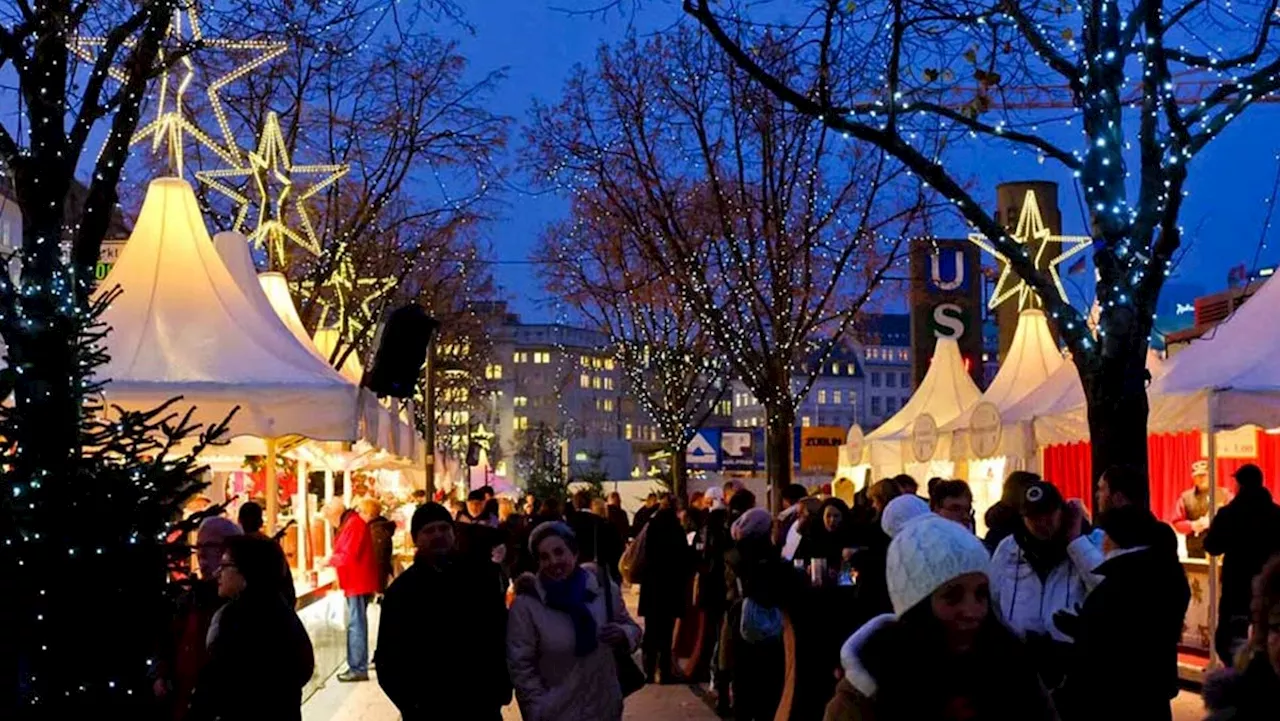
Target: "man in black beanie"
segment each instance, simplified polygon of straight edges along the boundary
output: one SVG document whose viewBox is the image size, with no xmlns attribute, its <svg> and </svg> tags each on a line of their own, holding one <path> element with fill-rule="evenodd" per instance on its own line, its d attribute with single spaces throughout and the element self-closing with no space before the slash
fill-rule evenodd
<svg viewBox="0 0 1280 721">
<path fill-rule="evenodd" d="M 1067 675 L 1059 709 L 1065 721 L 1080 719 L 1099 721 L 1139 719 L 1154 721 L 1167 721 L 1172 718 L 1171 701 L 1178 693 L 1177 650 L 1191 591 L 1181 563 L 1165 542 L 1158 527 L 1162 525 L 1145 506 L 1126 505 L 1105 510 L 1098 519 L 1104 534 L 1105 561 L 1093 571 L 1103 579 L 1087 597 L 1075 624 L 1056 616 L 1059 628 L 1070 629 L 1076 640 L 1074 662 Z"/>
<path fill-rule="evenodd" d="M 394 581 L 385 593 L 375 658 L 378 683 L 399 710 L 404 721 L 470 719 L 497 721 L 512 695 L 506 663 L 505 643 L 507 611 L 499 567 L 489 561 L 457 553 L 453 520 L 445 507 L 429 502 L 416 510 L 409 527 L 417 549 L 414 564 Z"/>
</svg>

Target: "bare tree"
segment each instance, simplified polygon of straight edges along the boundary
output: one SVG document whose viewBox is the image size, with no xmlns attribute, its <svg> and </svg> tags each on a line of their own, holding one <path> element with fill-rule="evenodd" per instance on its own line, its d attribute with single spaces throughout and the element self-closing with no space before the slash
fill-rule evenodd
<svg viewBox="0 0 1280 721">
<path fill-rule="evenodd" d="M 569 218 L 547 228 L 537 253 L 542 278 L 549 292 L 565 301 L 571 308 L 608 337 L 626 380 L 629 394 L 658 427 L 670 456 L 674 491 L 682 495 L 687 485 L 686 450 L 697 429 L 704 424 L 728 388 L 725 363 L 721 362 L 694 309 L 685 301 L 673 280 L 650 264 L 636 239 L 630 235 L 626 223 L 606 214 L 607 200 L 584 201 L 575 199 Z"/>
<path fill-rule="evenodd" d="M 1010 262 L 1015 273 L 1038 292 L 1073 353 L 1086 391 L 1095 478 L 1112 463 L 1146 468 L 1147 375 L 1145 361 L 1157 298 L 1181 241 L 1179 214 L 1191 162 L 1254 101 L 1280 88 L 1280 49 L 1272 33 L 1280 22 L 1276 0 L 1224 4 L 1210 0 L 1149 0 L 1028 3 L 1015 0 L 910 2 L 883 0 L 867 3 L 813 0 L 759 21 L 745 3 L 684 0 L 684 9 L 759 87 L 789 107 L 891 155 L 942 196 Z M 1052 273 L 1040 268 L 984 204 L 972 197 L 943 159 L 920 144 L 929 137 L 990 140 L 1013 151 L 1029 151 L 1079 177 L 1092 219 L 1093 253 L 1101 314 L 1096 339 L 1081 312 L 1060 298 Z M 787 78 L 763 63 L 753 48 L 778 34 L 805 39 L 793 60 L 804 72 Z M 1084 133 L 1060 130 L 1066 123 Z"/>
<path fill-rule="evenodd" d="M 768 473 L 776 493 L 791 481 L 792 431 L 798 402 L 810 391 L 815 374 L 897 255 L 902 231 L 923 204 L 913 182 L 885 154 L 844 140 L 804 115 L 792 111 L 735 67 L 713 44 L 682 28 L 642 43 L 635 40 L 601 50 L 596 68 L 575 72 L 557 106 L 536 108 L 530 134 L 536 176 L 570 191 L 582 204 L 579 214 L 596 213 L 623 227 L 652 267 L 674 286 L 730 368 L 766 408 Z M 789 59 L 798 50 L 785 42 L 763 42 L 758 56 L 775 72 L 792 79 L 800 70 Z"/>
</svg>

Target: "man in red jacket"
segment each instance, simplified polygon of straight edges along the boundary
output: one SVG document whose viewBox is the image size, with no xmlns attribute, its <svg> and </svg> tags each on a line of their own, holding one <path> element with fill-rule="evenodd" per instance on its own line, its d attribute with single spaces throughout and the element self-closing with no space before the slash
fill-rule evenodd
<svg viewBox="0 0 1280 721">
<path fill-rule="evenodd" d="M 348 670 L 337 677 L 340 682 L 368 681 L 368 634 L 367 611 L 370 602 L 379 589 L 378 564 L 368 523 L 371 519 L 366 516 L 366 508 L 357 513 L 350 513 L 340 529 L 330 561 L 337 573 L 339 585 L 347 599 L 347 650 Z"/>
</svg>

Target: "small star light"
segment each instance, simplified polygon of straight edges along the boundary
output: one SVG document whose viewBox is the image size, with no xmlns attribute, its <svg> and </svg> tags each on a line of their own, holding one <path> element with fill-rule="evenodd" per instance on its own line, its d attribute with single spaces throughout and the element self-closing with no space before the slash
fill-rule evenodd
<svg viewBox="0 0 1280 721">
<path fill-rule="evenodd" d="M 257 206 L 257 212 L 253 230 L 246 237 L 257 247 L 267 246 L 271 255 L 283 265 L 285 258 L 285 240 L 291 241 L 317 257 L 321 252 L 321 245 L 310 218 L 306 202 L 346 174 L 350 167 L 344 164 L 297 165 L 291 162 L 276 113 L 272 112 L 267 115 L 256 151 L 249 151 L 247 167 L 236 167 L 196 172 L 197 179 L 239 205 L 233 228 L 238 232 L 244 227 L 250 207 Z M 253 200 L 239 190 L 223 180 L 252 178 Z M 296 176 L 320 176 L 319 180 L 303 190 L 297 190 L 294 183 Z M 290 206 L 297 217 L 301 232 L 290 226 L 287 220 Z"/>
<path fill-rule="evenodd" d="M 183 135 L 187 134 L 231 166 L 240 166 L 239 152 L 219 94 L 222 88 L 282 54 L 288 45 L 281 41 L 237 40 L 204 37 L 194 2 L 186 10 L 176 9 L 157 58 L 164 68 L 160 75 L 155 118 L 134 133 L 130 146 L 150 138 L 152 153 L 158 152 L 162 144 L 166 144 L 172 173 L 179 177 L 183 175 Z M 206 88 L 210 106 L 223 136 L 224 141 L 221 145 L 185 116 L 184 97 L 196 74 L 190 55 L 193 48 L 232 51 L 256 51 L 253 56 L 209 81 Z M 92 64 L 97 59 L 92 49 L 104 46 L 108 42 L 106 37 L 74 37 L 68 43 L 73 53 Z M 127 81 L 127 72 L 118 65 L 113 65 L 107 72 L 121 84 Z M 183 53 L 172 67 L 166 59 L 169 54 Z M 127 48 L 133 48 L 136 40 L 130 38 L 122 44 Z"/>
<path fill-rule="evenodd" d="M 1059 273 L 1059 265 L 1088 248 L 1093 240 L 1087 236 L 1065 236 L 1053 235 L 1043 220 L 1034 191 L 1027 190 L 1012 239 L 1015 243 L 1026 246 L 1032 246 L 1035 253 L 1034 266 L 1040 272 L 1048 272 L 1063 302 L 1067 302 L 1067 294 Z M 968 239 L 996 258 L 1001 265 L 1001 271 L 988 305 L 992 310 L 1013 296 L 1017 296 L 1019 310 L 1042 307 L 1042 300 L 1030 285 L 1013 273 L 1008 257 L 995 248 L 983 234 L 969 234 Z M 1049 243 L 1058 243 L 1061 251 L 1055 256 L 1050 256 L 1047 250 Z"/>
</svg>

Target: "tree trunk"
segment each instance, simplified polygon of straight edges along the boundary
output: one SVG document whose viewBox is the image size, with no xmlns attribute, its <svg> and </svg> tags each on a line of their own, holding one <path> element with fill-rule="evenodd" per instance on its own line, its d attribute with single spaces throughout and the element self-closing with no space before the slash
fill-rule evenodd
<svg viewBox="0 0 1280 721">
<path fill-rule="evenodd" d="M 686 491 L 687 491 L 688 475 L 687 460 L 685 455 L 687 448 L 687 444 L 673 445 L 670 449 L 671 457 L 672 493 L 678 498 L 683 498 L 687 500 Z"/>
<path fill-rule="evenodd" d="M 1087 402 L 1088 422 L 1091 440 L 1092 486 L 1095 502 L 1098 482 L 1108 467 L 1119 465 L 1131 466 L 1146 475 L 1148 471 L 1147 441 L 1148 401 L 1146 390 L 1148 375 L 1146 368 L 1146 345 L 1144 341 L 1124 349 L 1123 355 L 1107 357 L 1095 367 L 1083 371 L 1082 376 Z M 1132 500 L 1143 505 L 1149 505 L 1149 490 L 1144 488 L 1145 498 Z"/>
<path fill-rule="evenodd" d="M 782 490 L 791 484 L 793 476 L 793 451 L 794 413 L 766 408 L 766 470 L 769 487 L 768 507 L 775 513 L 781 510 L 782 498 Z"/>
</svg>

